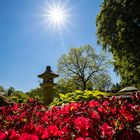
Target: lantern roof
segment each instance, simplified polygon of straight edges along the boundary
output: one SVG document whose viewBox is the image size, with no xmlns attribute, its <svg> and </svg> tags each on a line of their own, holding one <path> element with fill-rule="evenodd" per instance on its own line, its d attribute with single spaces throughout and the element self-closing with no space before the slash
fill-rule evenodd
<svg viewBox="0 0 140 140">
<path fill-rule="evenodd" d="M 55 78 L 59 76 L 58 74 L 53 73 L 50 66 L 47 66 L 46 69 L 47 70 L 43 73 L 37 76 L 40 78 Z"/>
<path fill-rule="evenodd" d="M 129 92 L 138 91 L 138 89 L 134 87 L 130 86 L 128 87 L 126 87 L 119 91 L 120 92 Z"/>
</svg>

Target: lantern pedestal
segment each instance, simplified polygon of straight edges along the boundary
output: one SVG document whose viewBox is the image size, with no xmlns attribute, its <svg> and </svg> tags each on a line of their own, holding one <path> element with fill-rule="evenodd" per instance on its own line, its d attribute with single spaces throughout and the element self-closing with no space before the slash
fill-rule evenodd
<svg viewBox="0 0 140 140">
<path fill-rule="evenodd" d="M 54 87 L 54 86 L 58 85 L 52 81 L 54 81 L 54 78 L 58 77 L 59 75 L 52 72 L 51 68 L 52 67 L 48 66 L 46 67 L 46 71 L 40 75 L 38 75 L 38 77 L 43 79 L 43 83 L 42 83 L 39 85 L 43 88 L 44 92 L 44 101 L 46 105 L 49 105 L 53 100 L 56 94 Z"/>
</svg>

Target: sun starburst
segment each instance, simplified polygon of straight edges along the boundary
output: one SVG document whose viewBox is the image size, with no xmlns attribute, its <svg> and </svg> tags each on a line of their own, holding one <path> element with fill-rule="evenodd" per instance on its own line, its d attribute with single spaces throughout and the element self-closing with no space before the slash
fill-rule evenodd
<svg viewBox="0 0 140 140">
<path fill-rule="evenodd" d="M 64 9 L 60 9 L 54 8 L 55 9 L 50 9 L 50 11 L 48 13 L 48 19 L 50 22 L 55 24 L 56 25 L 63 24 L 65 22 L 66 16 L 63 10 Z"/>
<path fill-rule="evenodd" d="M 51 27 L 56 28 L 60 30 L 60 28 L 65 28 L 67 31 L 67 24 L 71 23 L 69 21 L 70 14 L 69 16 L 69 14 L 70 8 L 69 10 L 66 6 L 66 3 L 63 3 L 63 4 L 59 2 L 58 3 L 54 2 L 55 3 L 47 3 L 47 7 L 46 7 L 44 15 L 45 17 L 45 22 L 47 23 L 48 27 L 49 27 L 53 26 Z"/>
</svg>

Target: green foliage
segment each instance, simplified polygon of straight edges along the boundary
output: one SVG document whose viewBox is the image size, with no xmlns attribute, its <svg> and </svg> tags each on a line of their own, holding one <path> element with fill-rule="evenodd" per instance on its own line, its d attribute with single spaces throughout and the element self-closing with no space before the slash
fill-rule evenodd
<svg viewBox="0 0 140 140">
<path fill-rule="evenodd" d="M 44 94 L 44 90 L 41 86 L 40 88 L 37 88 L 33 89 L 26 93 L 29 97 L 39 101 L 39 102 L 43 103 L 44 101 L 44 97 L 45 99 Z"/>
<path fill-rule="evenodd" d="M 61 93 L 66 94 L 64 93 L 72 92 L 78 89 L 79 89 L 78 85 L 74 84 L 73 82 L 73 78 L 66 79 L 62 78 L 60 78 L 57 82 L 57 86 L 55 88 L 57 92 L 57 93 Z"/>
<path fill-rule="evenodd" d="M 114 61 L 115 70 L 120 74 L 121 78 L 121 82 L 123 86 L 135 85 L 136 87 L 140 87 L 140 35 L 140 7 L 139 0 L 132 0 L 134 1 L 128 0 L 115 0 L 117 1 L 111 0 L 104 0 L 104 2 L 102 3 L 100 12 L 97 17 L 96 24 L 97 22 L 97 33 L 98 43 L 102 45 L 104 49 L 108 49 L 111 53 L 112 52 L 115 62 Z"/>
<path fill-rule="evenodd" d="M 0 92 L 5 92 L 5 91 L 4 87 L 0 85 Z"/>
<path fill-rule="evenodd" d="M 96 83 L 95 81 L 94 84 L 95 89 L 100 90 L 109 90 L 110 89 L 112 85 L 111 78 L 108 74 L 100 74 L 100 76 L 96 77 L 96 81 L 95 79 Z"/>
<path fill-rule="evenodd" d="M 113 84 L 111 88 L 111 91 L 114 93 L 116 93 L 122 89 L 120 88 L 122 88 L 120 84 L 116 83 L 117 84 Z"/>
<path fill-rule="evenodd" d="M 19 103 L 19 98 L 16 96 L 10 96 L 9 99 L 16 103 Z"/>
<path fill-rule="evenodd" d="M 57 90 L 50 87 L 45 88 L 44 86 L 44 88 L 42 87 L 34 89 L 33 89 L 26 94 L 28 95 L 32 98 L 39 101 L 41 103 L 45 105 L 49 105 L 53 100 L 54 97 L 56 97 L 56 91 L 54 90 Z"/>
<path fill-rule="evenodd" d="M 64 78 L 58 82 L 62 88 L 66 89 L 67 87 L 68 91 L 71 91 L 71 87 L 73 87 L 75 89 L 85 90 L 86 89 L 96 88 L 96 85 L 99 84 L 97 79 L 100 79 L 100 81 L 103 79 L 99 77 L 101 76 L 101 75 L 105 77 L 109 77 L 109 75 L 107 73 L 109 62 L 106 56 L 103 52 L 100 54 L 96 54 L 94 48 L 88 45 L 77 48 L 71 48 L 68 54 L 64 54 L 58 61 L 58 73 L 60 74 L 60 78 Z M 107 82 L 109 81 L 105 80 L 101 82 L 104 84 Z"/>
<path fill-rule="evenodd" d="M 14 103 L 6 97 L 1 94 L 0 95 L 0 107 L 3 106 L 9 105 Z"/>
<path fill-rule="evenodd" d="M 1 95 L 0 101 L 1 103 L 0 104 L 5 105 L 7 105 L 13 103 L 21 103 L 26 102 L 29 98 L 29 96 L 24 93 L 24 92 L 16 90 L 15 89 L 14 87 L 9 87 L 6 91 L 1 85 L 0 88 L 1 92 L 5 92 L 5 96 Z"/>
<path fill-rule="evenodd" d="M 96 90 L 89 91 L 89 90 L 82 91 L 78 90 L 75 90 L 75 91 L 71 93 L 67 93 L 63 94 L 62 93 L 58 95 L 58 97 L 54 99 L 54 100 L 51 104 L 51 106 L 57 105 L 57 106 L 59 105 L 60 106 L 66 103 L 74 102 L 79 101 L 88 101 L 94 99 L 98 99 L 102 97 L 105 97 L 109 95 L 110 94 L 106 93 Z"/>
<path fill-rule="evenodd" d="M 29 98 L 29 96 L 21 91 L 16 91 L 10 96 L 8 96 L 9 99 L 17 103 L 21 103 L 26 102 Z"/>
<path fill-rule="evenodd" d="M 15 88 L 13 87 L 9 87 L 6 91 L 6 95 L 9 96 L 10 96 L 15 92 Z"/>
</svg>

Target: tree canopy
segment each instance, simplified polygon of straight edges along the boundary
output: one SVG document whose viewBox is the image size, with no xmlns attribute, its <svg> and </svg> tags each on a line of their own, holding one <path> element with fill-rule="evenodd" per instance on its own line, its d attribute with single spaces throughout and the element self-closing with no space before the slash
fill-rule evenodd
<svg viewBox="0 0 140 140">
<path fill-rule="evenodd" d="M 5 92 L 5 91 L 4 87 L 0 85 L 0 92 Z"/>
<path fill-rule="evenodd" d="M 115 69 L 120 75 L 122 84 L 126 86 L 131 85 L 135 85 L 136 87 L 140 86 L 140 7 L 139 0 L 104 0 L 104 1 L 101 6 L 101 10 L 97 16 L 96 22 L 97 28 L 97 33 L 98 43 L 102 45 L 103 47 L 111 52 L 112 52 L 114 59 L 114 63 Z"/>
<path fill-rule="evenodd" d="M 69 82 L 66 83 L 71 83 L 71 82 L 77 86 L 74 87 L 78 87 L 78 89 L 84 90 L 91 87 L 91 88 L 96 86 L 98 80 L 97 79 L 102 75 L 108 75 L 107 72 L 108 64 L 108 60 L 104 54 L 103 53 L 99 54 L 96 54 L 94 48 L 89 45 L 88 45 L 78 48 L 71 48 L 69 52 L 68 53 L 63 55 L 58 61 L 58 74 L 59 72 L 60 76 L 69 81 Z M 105 76 L 108 77 L 110 76 Z M 108 81 L 103 81 L 106 82 Z"/>
</svg>

